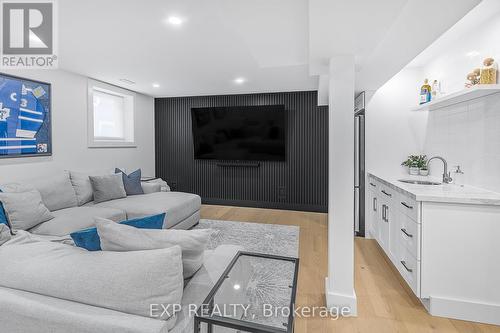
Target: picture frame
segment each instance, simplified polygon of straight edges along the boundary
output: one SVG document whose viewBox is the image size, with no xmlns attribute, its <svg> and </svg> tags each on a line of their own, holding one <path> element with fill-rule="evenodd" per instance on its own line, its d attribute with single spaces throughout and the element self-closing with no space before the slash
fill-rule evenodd
<svg viewBox="0 0 500 333">
<path fill-rule="evenodd" d="M 50 83 L 32 79 L 20 77 L 4 73 L 0 73 L 0 159 L 25 157 L 52 156 L 52 92 Z"/>
</svg>

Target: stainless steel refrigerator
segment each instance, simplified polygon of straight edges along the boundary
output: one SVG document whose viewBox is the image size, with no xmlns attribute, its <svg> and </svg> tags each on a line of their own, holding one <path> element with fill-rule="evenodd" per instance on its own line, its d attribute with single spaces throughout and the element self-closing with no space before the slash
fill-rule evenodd
<svg viewBox="0 0 500 333">
<path fill-rule="evenodd" d="M 354 213 L 355 219 L 354 224 L 355 236 L 365 237 L 365 93 L 363 92 L 356 97 L 354 114 L 355 120 L 354 130 L 355 134 L 355 157 L 354 166 L 355 170 L 354 189 L 354 207 L 355 211 Z"/>
</svg>

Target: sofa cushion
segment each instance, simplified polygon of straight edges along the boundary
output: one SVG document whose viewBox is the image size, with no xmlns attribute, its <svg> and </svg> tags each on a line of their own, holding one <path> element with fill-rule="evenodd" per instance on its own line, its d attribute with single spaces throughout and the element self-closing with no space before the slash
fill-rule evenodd
<svg viewBox="0 0 500 333">
<path fill-rule="evenodd" d="M 0 245 L 1 245 L 10 240 L 11 238 L 10 228 L 5 224 L 0 224 Z"/>
<path fill-rule="evenodd" d="M 101 203 L 94 205 L 97 207 L 107 207 L 120 209 L 126 212 L 129 219 L 146 216 L 154 214 L 167 213 L 163 228 L 170 228 L 187 218 L 200 209 L 201 205 L 201 199 L 198 195 L 180 192 L 157 192 L 148 194 L 133 196 Z"/>
<path fill-rule="evenodd" d="M 77 247 L 85 248 L 90 251 L 97 251 L 101 250 L 101 244 L 99 235 L 96 228 L 93 227 L 71 233 L 70 237 L 73 239 Z M 126 225 L 136 228 L 155 229 L 161 229 L 163 225 L 165 214 L 161 214 L 145 217 L 122 221 L 118 223 Z M 114 224 L 118 224 L 115 222 L 107 219 L 99 218 L 95 218 L 96 222 L 100 220 L 104 220 Z"/>
<path fill-rule="evenodd" d="M 123 198 L 127 196 L 124 186 L 121 174 L 112 174 L 114 175 L 93 176 L 89 176 L 93 191 L 93 195 L 95 203 L 98 203 L 111 200 Z"/>
<path fill-rule="evenodd" d="M 183 274 L 185 279 L 193 276 L 200 268 L 203 262 L 203 253 L 210 238 L 214 230 L 210 229 L 186 230 L 162 229 L 164 230 L 139 229 L 126 225 L 118 224 L 112 221 L 104 219 L 96 219 L 96 226 L 99 235 L 101 247 L 103 251 L 129 251 L 146 250 L 166 248 L 178 245 L 182 248 Z"/>
<path fill-rule="evenodd" d="M 41 241 L 0 246 L 0 286 L 16 289 L 105 308 L 150 318 L 150 304 L 167 305 L 180 304 L 183 290 L 181 250 L 179 246 L 157 250 L 125 252 L 108 252 L 104 251 L 90 252 L 80 248 L 52 242 Z M 171 327 L 175 324 L 175 317 L 170 313 L 163 313 L 158 317 L 152 318 L 167 320 L 167 325 Z"/>
<path fill-rule="evenodd" d="M 52 212 L 54 218 L 31 229 L 29 231 L 36 234 L 62 236 L 67 235 L 73 232 L 91 227 L 95 225 L 95 217 L 101 217 L 106 218 L 117 222 L 126 219 L 126 215 L 123 210 L 104 207 L 91 206 L 93 207 L 82 206 L 84 207 L 74 207 Z"/>
<path fill-rule="evenodd" d="M 126 193 L 128 195 L 137 195 L 144 194 L 143 187 L 142 189 L 141 182 L 141 169 L 138 169 L 128 175 L 123 171 L 117 168 L 116 167 L 115 172 L 116 173 L 121 174 Z"/>
<path fill-rule="evenodd" d="M 0 192 L 0 200 L 2 203 L 8 218 L 9 224 L 12 230 L 27 230 L 41 223 L 49 220 L 54 217 L 43 203 L 40 193 L 34 189 L 26 192 Z"/>
<path fill-rule="evenodd" d="M 89 175 L 95 176 L 99 176 L 104 175 L 110 173 L 103 171 L 98 171 L 90 173 L 86 173 L 73 171 L 69 171 L 70 179 L 75 191 L 76 196 L 78 205 L 81 206 L 93 200 L 93 191 L 91 183 L 89 177 Z"/>
<path fill-rule="evenodd" d="M 0 287 L 0 315 L 1 331 L 7 333 L 125 333 L 169 333 L 166 322 L 153 319 L 80 303 L 13 289 Z"/>
<path fill-rule="evenodd" d="M 47 208 L 51 211 L 77 206 L 77 198 L 69 177 L 69 173 L 65 171 L 65 172 L 55 176 L 49 177 L 42 177 L 29 183 L 40 192 L 43 202 Z"/>
</svg>

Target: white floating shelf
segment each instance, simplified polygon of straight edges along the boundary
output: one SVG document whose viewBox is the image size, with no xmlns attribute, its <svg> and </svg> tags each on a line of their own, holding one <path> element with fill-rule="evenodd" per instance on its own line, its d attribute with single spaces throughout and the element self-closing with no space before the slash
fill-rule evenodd
<svg viewBox="0 0 500 333">
<path fill-rule="evenodd" d="M 411 109 L 411 111 L 431 111 L 443 108 L 449 106 L 465 102 L 497 93 L 500 93 L 500 84 L 492 84 L 488 85 L 477 85 L 470 88 L 467 88 L 458 92 L 446 95 L 439 98 L 433 101 L 423 104 Z"/>
</svg>

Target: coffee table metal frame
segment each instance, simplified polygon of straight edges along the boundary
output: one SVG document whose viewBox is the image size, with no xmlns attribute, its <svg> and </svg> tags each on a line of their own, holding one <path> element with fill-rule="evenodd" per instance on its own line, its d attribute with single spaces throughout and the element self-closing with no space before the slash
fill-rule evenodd
<svg viewBox="0 0 500 333">
<path fill-rule="evenodd" d="M 258 257 L 268 259 L 280 260 L 293 262 L 295 265 L 293 280 L 291 287 L 290 310 L 290 314 L 287 322 L 283 329 L 279 328 L 232 318 L 208 315 L 201 314 L 201 307 L 199 307 L 194 319 L 194 333 L 201 333 L 201 323 L 206 323 L 208 327 L 207 333 L 212 333 L 213 329 L 213 325 L 226 327 L 253 333 L 292 333 L 294 329 L 293 325 L 294 321 L 293 311 L 295 304 L 297 284 L 299 264 L 298 258 L 266 254 L 242 251 L 239 251 L 232 260 L 219 279 L 203 302 L 204 305 L 214 306 L 214 297 L 217 292 L 240 257 L 245 256 Z"/>
</svg>

